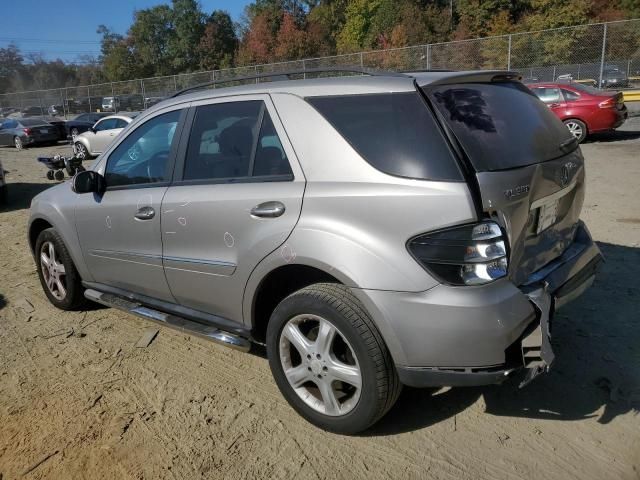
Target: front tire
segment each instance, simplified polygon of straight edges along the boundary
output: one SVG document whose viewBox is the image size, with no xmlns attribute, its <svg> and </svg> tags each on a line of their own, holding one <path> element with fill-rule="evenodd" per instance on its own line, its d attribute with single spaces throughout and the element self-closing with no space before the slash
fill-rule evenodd
<svg viewBox="0 0 640 480">
<path fill-rule="evenodd" d="M 43 289 L 50 302 L 59 309 L 66 310 L 77 310 L 84 306 L 87 302 L 84 296 L 84 290 L 81 283 L 81 279 L 62 239 L 55 229 L 51 228 L 42 231 L 37 238 L 35 249 L 36 263 L 39 278 Z"/>
<path fill-rule="evenodd" d="M 296 411 L 311 423 L 325 430 L 345 434 L 355 434 L 368 428 L 376 422 L 393 406 L 402 388 L 390 354 L 379 332 L 363 306 L 348 288 L 339 284 L 322 283 L 306 287 L 285 298 L 274 310 L 267 328 L 267 353 L 274 378 L 282 394 Z"/>
<path fill-rule="evenodd" d="M 587 127 L 585 123 L 577 119 L 568 119 L 563 122 L 570 132 L 576 139 L 578 143 L 582 143 L 586 139 L 588 131 L 587 132 Z"/>
<path fill-rule="evenodd" d="M 76 141 L 74 151 L 75 149 L 75 156 L 83 160 L 88 160 L 90 157 L 89 153 L 86 147 L 81 142 L 77 142 Z"/>
</svg>

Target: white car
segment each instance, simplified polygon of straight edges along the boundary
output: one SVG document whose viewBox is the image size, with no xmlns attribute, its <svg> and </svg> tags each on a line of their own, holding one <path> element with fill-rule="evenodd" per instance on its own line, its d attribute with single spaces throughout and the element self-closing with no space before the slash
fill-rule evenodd
<svg viewBox="0 0 640 480">
<path fill-rule="evenodd" d="M 100 119 L 92 128 L 85 132 L 76 136 L 73 141 L 73 145 L 74 153 L 79 157 L 85 159 L 95 157 L 102 153 L 114 139 L 135 117 L 138 113 L 128 113 L 109 116 Z"/>
</svg>

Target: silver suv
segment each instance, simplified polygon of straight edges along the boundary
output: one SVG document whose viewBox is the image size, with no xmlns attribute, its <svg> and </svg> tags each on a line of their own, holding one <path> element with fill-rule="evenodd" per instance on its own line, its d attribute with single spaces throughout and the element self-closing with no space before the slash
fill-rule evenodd
<svg viewBox="0 0 640 480">
<path fill-rule="evenodd" d="M 266 82 L 245 86 L 184 92 L 141 113 L 86 171 L 34 198 L 28 234 L 43 289 L 55 307 L 77 310 L 87 298 L 246 351 L 254 344 L 265 345 L 274 379 L 286 399 L 305 419 L 327 430 L 353 434 L 369 427 L 392 407 L 403 385 L 417 387 L 497 384 L 519 370 L 522 386 L 551 365 L 550 324 L 553 312 L 591 285 L 601 254 L 579 217 L 584 197 L 584 162 L 576 141 L 551 111 L 520 83 L 518 75 L 507 71 L 384 73 L 368 71 L 367 75 Z"/>
</svg>

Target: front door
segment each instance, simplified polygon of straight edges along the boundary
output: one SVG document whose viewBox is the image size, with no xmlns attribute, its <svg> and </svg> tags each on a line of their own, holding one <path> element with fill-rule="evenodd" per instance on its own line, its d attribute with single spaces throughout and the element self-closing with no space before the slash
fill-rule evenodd
<svg viewBox="0 0 640 480">
<path fill-rule="evenodd" d="M 177 108 L 159 114 L 143 122 L 116 147 L 101 164 L 99 170 L 105 177 L 107 188 L 102 196 L 91 194 L 81 195 L 76 211 L 77 229 L 84 257 L 95 282 L 168 301 L 173 301 L 163 271 L 161 233 L 161 203 L 169 184 L 177 145 L 176 128 L 183 112 Z"/>
<path fill-rule="evenodd" d="M 184 135 L 177 160 L 174 182 L 165 195 L 162 207 L 162 231 L 165 273 L 173 295 L 180 304 L 242 323 L 242 302 L 245 285 L 252 270 L 263 258 L 283 244 L 297 222 L 300 213 L 304 187 L 304 178 L 268 95 L 253 95 L 205 101 L 192 107 L 193 120 L 189 135 Z"/>
</svg>

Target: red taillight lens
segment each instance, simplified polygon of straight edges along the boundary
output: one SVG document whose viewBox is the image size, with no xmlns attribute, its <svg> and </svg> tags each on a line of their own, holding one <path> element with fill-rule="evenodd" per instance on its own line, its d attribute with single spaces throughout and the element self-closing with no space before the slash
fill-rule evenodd
<svg viewBox="0 0 640 480">
<path fill-rule="evenodd" d="M 599 107 L 602 108 L 612 108 L 616 106 L 617 101 L 616 97 L 612 97 L 600 103 L 599 102 Z"/>
<path fill-rule="evenodd" d="M 24 128 L 23 131 L 26 135 L 30 135 L 31 133 L 31 129 L 29 128 Z"/>
</svg>

